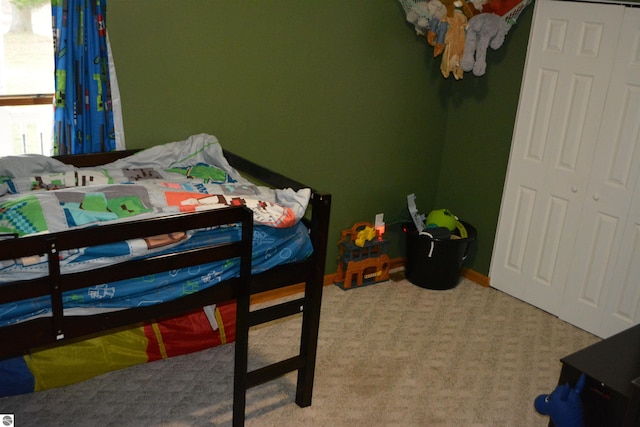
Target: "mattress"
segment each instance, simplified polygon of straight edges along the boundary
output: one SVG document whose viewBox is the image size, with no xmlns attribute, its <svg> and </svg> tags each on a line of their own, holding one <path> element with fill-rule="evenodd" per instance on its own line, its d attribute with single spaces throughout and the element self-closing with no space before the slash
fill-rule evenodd
<svg viewBox="0 0 640 427">
<path fill-rule="evenodd" d="M 193 212 L 233 205 L 243 205 L 252 210 L 254 219 L 252 273 L 258 273 L 279 265 L 304 259 L 311 255 L 313 249 L 305 226 L 300 220 L 304 216 L 311 190 L 273 189 L 253 184 L 227 163 L 217 138 L 202 133 L 186 140 L 156 146 L 99 168 L 75 168 L 48 157 L 36 155 L 0 158 L 0 232 L 3 238 L 18 238 L 36 233 L 50 233 L 86 227 L 97 227 L 109 223 L 165 216 L 181 212 Z M 95 285 L 69 292 L 64 295 L 65 314 L 89 314 L 163 302 L 209 287 L 238 274 L 238 262 L 228 261 L 207 264 L 145 277 Z M 159 254 L 185 250 L 211 244 L 239 240 L 241 230 L 233 224 L 78 249 L 60 254 L 62 273 L 70 273 Z M 45 256 L 3 261 L 0 265 L 0 290 L 3 283 L 46 275 L 48 267 Z M 0 327 L 51 313 L 49 298 L 40 298 L 0 305 Z"/>
</svg>

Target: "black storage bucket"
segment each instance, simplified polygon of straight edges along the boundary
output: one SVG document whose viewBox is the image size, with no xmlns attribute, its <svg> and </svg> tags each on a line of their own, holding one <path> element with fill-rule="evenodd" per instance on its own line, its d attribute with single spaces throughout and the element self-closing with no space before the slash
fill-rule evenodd
<svg viewBox="0 0 640 427">
<path fill-rule="evenodd" d="M 471 243 L 476 239 L 477 231 L 473 226 L 463 221 L 460 221 L 467 231 L 467 238 L 442 239 L 434 238 L 427 235 L 419 234 L 413 223 L 404 224 L 403 228 L 405 232 L 406 242 L 406 253 L 405 276 L 411 283 L 424 288 L 438 290 L 452 289 L 459 283 L 461 271 L 468 254 Z"/>
</svg>

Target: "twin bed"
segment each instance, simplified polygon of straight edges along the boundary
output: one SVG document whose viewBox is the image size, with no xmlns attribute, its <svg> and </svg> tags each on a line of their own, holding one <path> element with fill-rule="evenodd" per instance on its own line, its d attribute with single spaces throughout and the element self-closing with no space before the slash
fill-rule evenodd
<svg viewBox="0 0 640 427">
<path fill-rule="evenodd" d="M 233 417 L 235 425 L 243 425 L 246 389 L 297 370 L 296 404 L 303 407 L 311 404 L 331 197 L 224 150 L 213 136 L 203 134 L 144 150 L 58 157 L 28 156 L 0 158 L 0 343 L 0 396 L 30 392 L 72 383 L 118 368 L 195 351 L 235 340 L 234 394 Z M 247 373 L 249 327 L 302 312 L 299 355 Z M 304 296 L 251 312 L 250 295 L 304 283 Z"/>
</svg>

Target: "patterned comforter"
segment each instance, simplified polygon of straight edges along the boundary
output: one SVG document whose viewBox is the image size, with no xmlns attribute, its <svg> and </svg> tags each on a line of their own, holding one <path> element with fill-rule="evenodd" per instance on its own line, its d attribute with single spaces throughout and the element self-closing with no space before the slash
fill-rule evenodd
<svg viewBox="0 0 640 427">
<path fill-rule="evenodd" d="M 232 205 L 245 205 L 253 211 L 254 225 L 252 271 L 256 273 L 280 264 L 304 259 L 311 254 L 312 249 L 306 228 L 300 221 L 306 210 L 311 190 L 273 189 L 252 184 L 228 164 L 215 137 L 201 134 L 182 141 L 157 146 L 99 168 L 75 168 L 44 156 L 25 156 L 0 158 L 0 237 L 5 238 L 18 238 L 36 233 L 50 233 L 82 227 L 96 227 L 102 224 L 211 209 Z M 238 262 L 218 262 L 141 278 L 93 286 L 64 294 L 64 309 L 69 314 L 83 314 L 157 303 L 208 287 L 238 273 Z M 62 273 L 84 270 L 160 253 L 177 251 L 240 239 L 240 228 L 231 224 L 84 248 L 60 253 Z M 46 256 L 0 261 L 0 283 L 40 276 L 47 274 Z M 0 305 L 0 326 L 51 313 L 47 297 L 15 303 Z"/>
</svg>

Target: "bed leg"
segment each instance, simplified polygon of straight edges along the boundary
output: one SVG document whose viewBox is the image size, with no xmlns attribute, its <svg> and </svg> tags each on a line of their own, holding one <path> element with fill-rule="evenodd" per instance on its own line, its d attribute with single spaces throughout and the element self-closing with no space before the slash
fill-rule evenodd
<svg viewBox="0 0 640 427">
<path fill-rule="evenodd" d="M 233 413 L 232 423 L 234 427 L 239 427 L 244 426 L 246 405 L 246 396 L 248 385 L 248 355 L 250 298 L 251 264 L 252 248 L 251 244 L 252 240 L 252 222 L 248 224 L 244 223 L 242 229 L 242 240 L 246 243 L 244 252 L 241 257 L 240 275 L 241 283 L 237 288 L 236 305 L 236 331 L 234 365 Z"/>
<path fill-rule="evenodd" d="M 233 408 L 233 426 L 236 427 L 244 426 L 246 402 L 248 362 L 248 347 L 249 331 L 248 320 L 250 300 L 249 291 L 242 290 L 240 295 L 237 300 L 236 315 L 236 337 L 235 346 L 234 369 Z"/>
<path fill-rule="evenodd" d="M 305 299 L 302 319 L 301 344 L 300 350 L 301 366 L 298 371 L 296 394 L 296 404 L 301 407 L 306 407 L 311 405 L 314 380 L 321 306 L 329 227 L 329 216 L 331 204 L 331 195 L 313 195 L 318 196 L 312 199 L 313 206 L 311 223 L 315 262 L 315 267 L 305 285 Z"/>
<path fill-rule="evenodd" d="M 303 316 L 301 336 L 301 345 L 300 354 L 302 358 L 302 365 L 298 371 L 296 394 L 296 404 L 301 407 L 306 407 L 311 405 L 314 379 L 320 314 L 320 303 L 315 303 L 312 301 L 320 301 L 322 297 L 322 283 L 318 284 L 315 279 L 307 282 L 305 289 L 305 306 L 303 312 Z"/>
</svg>

